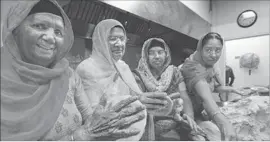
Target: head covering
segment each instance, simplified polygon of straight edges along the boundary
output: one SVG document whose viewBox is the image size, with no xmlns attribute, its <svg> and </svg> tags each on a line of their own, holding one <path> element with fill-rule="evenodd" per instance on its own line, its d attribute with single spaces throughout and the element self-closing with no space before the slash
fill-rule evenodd
<svg viewBox="0 0 270 142">
<path fill-rule="evenodd" d="M 159 46 L 160 47 L 164 49 L 165 51 L 164 42 L 162 42 L 158 40 L 152 39 L 154 40 L 151 40 L 148 50 L 148 51 L 153 47 Z"/>
<path fill-rule="evenodd" d="M 170 50 L 168 46 L 163 39 L 159 38 L 150 38 L 144 42 L 141 53 L 141 57 L 139 61 L 138 66 L 134 71 L 135 74 L 139 76 L 141 82 L 143 82 L 144 86 L 143 88 L 146 88 L 147 92 L 166 92 L 168 88 L 169 88 L 173 78 L 174 69 L 174 65 L 170 65 L 171 61 L 171 57 Z M 161 42 L 166 53 L 166 58 L 163 66 L 161 70 L 162 73 L 159 80 L 156 79 L 153 75 L 150 68 L 149 63 L 149 54 L 148 56 L 149 50 L 153 45 L 152 42 L 155 41 Z M 143 137 L 144 139 L 154 141 L 155 139 L 155 130 L 154 119 L 153 115 L 149 114 L 148 117 L 148 121 L 146 129 L 146 131 Z"/>
<path fill-rule="evenodd" d="M 181 70 L 184 77 L 187 88 L 189 91 L 193 90 L 196 83 L 200 80 L 206 80 L 207 82 L 211 82 L 209 81 L 218 74 L 218 70 L 216 66 L 211 66 L 207 65 L 204 61 L 202 57 L 203 44 L 203 40 L 208 34 L 212 34 L 210 32 L 202 37 L 201 38 L 198 43 L 196 51 L 192 54 L 191 54 L 189 58 L 186 59 L 182 66 Z M 219 79 L 218 81 L 220 81 L 217 83 L 221 84 L 222 83 Z"/>
<path fill-rule="evenodd" d="M 102 78 L 106 78 L 118 74 L 122 79 L 133 91 L 137 93 L 141 93 L 141 92 L 131 72 L 129 67 L 125 62 L 121 60 L 115 61 L 112 56 L 108 42 L 108 37 L 112 28 L 118 26 L 122 27 L 124 31 L 125 32 L 124 28 L 121 23 L 113 19 L 106 19 L 97 24 L 94 31 L 92 39 L 93 41 L 93 48 L 91 56 L 80 64 L 77 68 L 78 73 L 80 73 L 85 68 L 82 66 L 88 66 L 86 65 L 92 66 L 90 67 L 95 69 L 91 70 L 88 69 L 88 75 L 92 74 L 93 76 L 93 80 L 97 80 Z M 99 72 L 96 71 L 99 70 Z"/>
<path fill-rule="evenodd" d="M 210 32 L 208 33 L 202 37 L 201 38 L 198 42 L 197 44 L 197 48 L 193 55 L 193 59 L 198 62 L 203 66 L 207 68 L 211 68 L 214 67 L 209 65 L 203 60 L 202 56 L 203 48 L 204 45 L 202 44 L 206 44 L 203 42 L 207 41 L 207 36 L 211 35 L 215 35 L 220 36 L 218 33 Z M 224 43 L 223 39 L 221 37 L 222 43 L 222 44 Z"/>
<path fill-rule="evenodd" d="M 47 68 L 37 65 L 30 64 L 22 61 L 18 48 L 21 48 L 16 43 L 12 31 L 21 24 L 24 19 L 28 16 L 31 10 L 40 0 L 32 0 L 30 1 L 18 1 L 18 3 L 11 7 L 5 20 L 3 28 L 3 47 L 1 47 L 1 140 L 39 140 L 53 127 L 61 111 L 68 89 L 69 82 L 68 61 L 64 57 L 68 52 L 72 46 L 74 38 L 71 24 L 68 17 L 55 0 L 47 0 L 60 10 L 65 26 L 64 31 L 65 31 L 63 48 L 59 48 L 52 68 Z"/>
<path fill-rule="evenodd" d="M 51 13 L 55 15 L 57 15 L 63 18 L 64 19 L 61 13 L 61 12 L 58 7 L 54 5 L 54 4 L 47 0 L 39 0 L 41 1 L 37 3 L 31 10 L 28 15 L 29 15 L 37 13 Z"/>
<path fill-rule="evenodd" d="M 141 54 L 141 58 L 139 61 L 138 66 L 135 70 L 140 74 L 141 78 L 144 83 L 147 90 L 153 92 L 158 91 L 165 92 L 168 88 L 170 84 L 172 79 L 174 66 L 169 64 L 171 63 L 171 57 L 170 50 L 168 46 L 163 39 L 159 38 L 151 38 L 146 41 L 145 41 L 143 45 Z M 151 47 L 153 41 L 158 41 L 162 43 L 165 51 L 166 53 L 166 58 L 163 66 L 161 70 L 162 73 L 159 80 L 156 79 L 153 75 L 150 68 L 149 61 L 149 57 L 148 52 Z"/>
<path fill-rule="evenodd" d="M 119 102 L 121 96 L 128 96 L 132 93 L 129 92 L 132 91 L 138 94 L 142 93 L 136 82 L 134 77 L 129 67 L 125 62 L 121 60 L 116 61 L 112 58 L 110 47 L 108 43 L 108 38 L 113 27 L 120 26 L 125 31 L 123 26 L 120 22 L 113 19 L 106 19 L 97 24 L 94 31 L 92 38 L 93 42 L 93 50 L 91 56 L 87 59 L 83 61 L 78 65 L 76 70 L 80 77 L 84 86 L 85 92 L 87 93 L 92 106 L 98 105 L 105 94 L 109 94 L 109 95 L 113 94 L 115 96 L 107 96 L 106 95 L 107 99 L 115 100 L 115 102 Z M 146 124 L 145 119 L 133 125 L 143 131 L 139 134 L 124 140 L 139 140 L 142 135 L 144 128 Z M 117 93 L 113 93 L 116 89 Z M 106 93 L 107 89 L 110 92 Z"/>
<path fill-rule="evenodd" d="M 97 24 L 93 33 L 92 40 L 93 45 L 92 50 L 91 58 L 94 59 L 95 59 L 99 62 L 104 64 L 100 64 L 100 66 L 104 66 L 106 64 L 109 66 L 110 70 L 115 70 L 114 66 L 117 64 L 120 64 L 124 62 L 120 60 L 117 62 L 116 63 L 112 57 L 110 47 L 107 41 L 112 28 L 117 27 L 121 27 L 124 31 L 125 34 L 126 32 L 124 28 L 120 22 L 113 19 L 106 19 Z M 124 54 L 125 53 L 125 49 L 124 49 L 123 53 Z"/>
</svg>

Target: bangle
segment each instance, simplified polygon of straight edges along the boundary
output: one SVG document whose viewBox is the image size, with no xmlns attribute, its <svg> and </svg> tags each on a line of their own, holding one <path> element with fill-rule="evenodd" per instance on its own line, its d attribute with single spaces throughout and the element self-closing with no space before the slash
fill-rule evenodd
<svg viewBox="0 0 270 142">
<path fill-rule="evenodd" d="M 212 115 L 211 119 L 212 117 L 212 121 L 217 114 L 221 114 L 223 113 L 219 110 L 217 111 L 213 114 Z"/>
</svg>

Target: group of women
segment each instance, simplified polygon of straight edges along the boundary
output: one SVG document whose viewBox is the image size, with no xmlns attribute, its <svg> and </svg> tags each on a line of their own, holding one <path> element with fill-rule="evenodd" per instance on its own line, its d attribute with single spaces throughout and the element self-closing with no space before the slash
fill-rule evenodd
<svg viewBox="0 0 270 142">
<path fill-rule="evenodd" d="M 70 68 L 68 61 L 64 58 L 72 46 L 74 39 L 72 27 L 69 19 L 59 4 L 54 0 L 34 0 L 30 1 L 19 1 L 16 5 L 12 6 L 3 25 L 3 47 L 1 47 L 1 140 L 89 140 L 183 140 L 186 136 L 187 140 L 236 140 L 236 135 L 232 125 L 226 117 L 221 113 L 212 96 L 212 91 L 240 93 L 232 87 L 224 86 L 215 65 L 221 54 L 224 42 L 220 35 L 216 33 L 208 33 L 199 41 L 197 49 L 184 63 L 180 68 L 170 65 L 171 57 L 170 50 L 165 41 L 159 38 L 153 38 L 146 40 L 142 48 L 142 56 L 135 71 L 131 71 L 128 65 L 121 59 L 125 52 L 127 38 L 125 29 L 121 23 L 112 19 L 104 20 L 97 24 L 92 37 L 93 43 L 93 50 L 91 56 L 80 63 L 75 71 Z M 204 109 L 210 118 L 206 121 L 201 114 Z"/>
</svg>

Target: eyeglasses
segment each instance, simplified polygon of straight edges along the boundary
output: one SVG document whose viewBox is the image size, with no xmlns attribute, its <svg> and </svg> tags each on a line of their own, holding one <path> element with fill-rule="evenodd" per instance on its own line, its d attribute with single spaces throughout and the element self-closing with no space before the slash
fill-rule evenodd
<svg viewBox="0 0 270 142">
<path fill-rule="evenodd" d="M 218 54 L 220 54 L 222 50 L 220 49 L 210 50 L 212 49 L 206 49 L 205 52 L 206 50 L 207 54 L 212 55 L 213 53 Z"/>
<path fill-rule="evenodd" d="M 110 36 L 109 39 L 110 40 L 108 41 L 115 42 L 119 40 L 122 42 L 126 42 L 127 40 L 127 38 L 123 36 Z"/>
<path fill-rule="evenodd" d="M 160 50 L 156 51 L 149 51 L 148 55 L 153 57 L 153 56 L 166 54 L 166 51 L 164 50 Z"/>
</svg>

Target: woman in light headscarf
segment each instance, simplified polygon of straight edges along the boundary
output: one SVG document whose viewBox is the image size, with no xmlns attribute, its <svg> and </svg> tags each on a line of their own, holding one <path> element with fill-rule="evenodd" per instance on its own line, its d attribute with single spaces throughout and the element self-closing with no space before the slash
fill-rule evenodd
<svg viewBox="0 0 270 142">
<path fill-rule="evenodd" d="M 106 19 L 97 24 L 92 37 L 93 41 L 93 48 L 92 55 L 87 59 L 80 63 L 77 68 L 77 72 L 82 79 L 85 90 L 93 107 L 100 102 L 104 103 L 109 109 L 110 104 L 114 104 L 127 97 L 131 95 L 143 96 L 141 91 L 137 84 L 129 67 L 125 62 L 121 60 L 125 52 L 125 47 L 127 39 L 126 32 L 124 28 L 120 22 L 116 20 L 110 19 Z M 158 96 L 161 100 L 153 98 L 150 100 L 154 103 L 162 104 L 167 107 L 162 111 L 166 110 L 168 113 L 171 110 L 172 104 L 168 98 L 162 93 L 157 93 L 153 94 L 147 94 L 150 96 Z M 142 132 L 138 135 L 124 140 L 140 140 L 144 131 L 146 123 L 146 119 L 144 119 L 139 122 L 134 124 L 133 127 L 139 128 Z M 133 105 L 143 106 L 139 101 Z M 126 107 L 132 109 L 132 106 L 128 106 Z M 127 119 L 128 122 L 133 119 Z M 146 114 L 146 110 L 142 113 Z"/>
<path fill-rule="evenodd" d="M 187 121 L 190 128 L 195 130 L 199 129 L 196 124 L 193 120 L 193 111 L 192 104 L 187 94 L 185 84 L 182 76 L 180 71 L 178 68 L 171 64 L 171 55 L 170 50 L 168 46 L 163 39 L 159 38 L 151 38 L 144 42 L 142 49 L 141 56 L 138 66 L 133 72 L 136 80 L 143 92 L 166 92 L 171 99 L 175 104 L 182 105 L 184 100 L 184 112 L 183 116 Z M 172 118 L 165 116 L 155 116 L 152 120 L 148 121 L 150 126 L 152 122 L 155 124 L 155 128 L 149 131 L 149 133 L 154 133 L 157 140 L 180 140 L 178 128 L 184 128 L 176 121 L 180 121 L 176 118 Z M 178 112 L 182 111 L 181 108 L 176 108 Z M 186 130 L 180 130 L 182 134 Z"/>
<path fill-rule="evenodd" d="M 4 23 L 3 34 L 3 47 L 1 47 L 1 140 L 90 140 L 105 139 L 109 137 L 114 136 L 113 140 L 124 137 L 123 132 L 120 128 L 134 122 L 135 121 L 126 122 L 125 118 L 122 113 L 128 111 L 118 104 L 107 111 L 103 109 L 101 104 L 96 111 L 89 107 L 89 102 L 87 97 L 84 93 L 80 78 L 69 67 L 69 63 L 64 57 L 72 46 L 74 38 L 71 24 L 68 17 L 55 0 L 32 0 L 30 1 L 20 1 L 15 5 L 11 7 Z M 129 132 L 125 131 L 126 136 L 132 136 L 137 134 L 138 130 L 131 129 L 127 128 Z M 125 100 L 124 105 L 128 105 L 138 99 L 136 97 Z M 121 126 L 117 124 L 108 128 L 107 123 L 115 122 L 124 123 Z M 131 114 L 139 110 L 129 111 Z M 142 109 L 138 107 L 135 109 Z"/>
<path fill-rule="evenodd" d="M 223 113 L 219 109 L 213 97 L 212 96 L 212 92 L 219 92 L 217 93 L 226 92 L 232 92 L 242 94 L 234 88 L 228 86 L 224 86 L 222 82 L 217 68 L 215 64 L 219 59 L 221 55 L 224 44 L 222 37 L 217 33 L 210 32 L 204 36 L 200 39 L 197 46 L 197 50 L 186 59 L 181 68 L 182 74 L 183 74 L 188 91 L 193 102 L 194 108 L 195 118 L 200 127 L 208 130 L 208 135 L 211 140 L 236 140 L 235 132 L 232 125 Z M 208 115 L 215 124 L 209 121 L 202 121 L 202 112 L 204 108 Z"/>
</svg>

